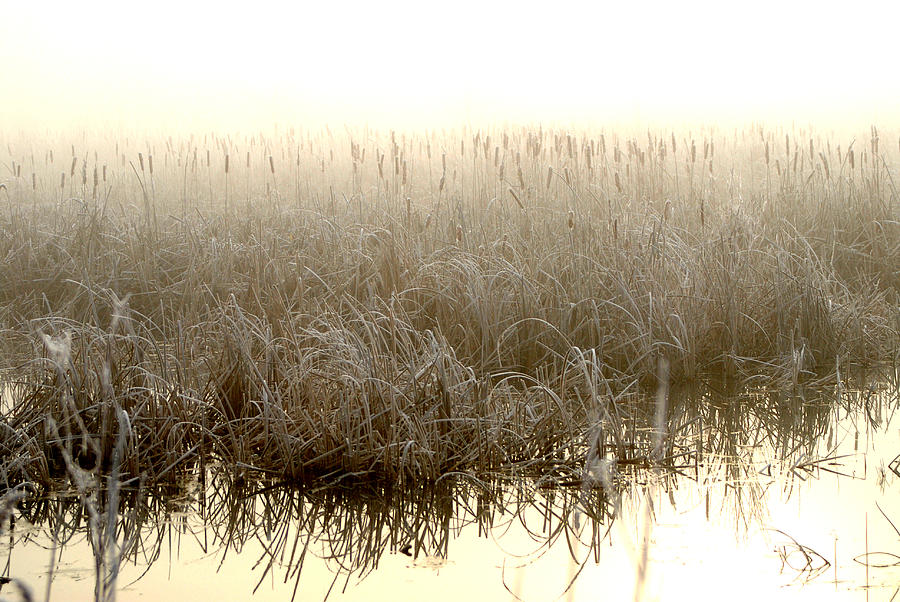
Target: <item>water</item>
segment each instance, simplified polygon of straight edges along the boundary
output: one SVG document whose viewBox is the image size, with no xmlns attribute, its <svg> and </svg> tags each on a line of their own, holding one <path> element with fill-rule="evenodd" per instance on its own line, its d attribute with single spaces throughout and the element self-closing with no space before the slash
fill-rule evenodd
<svg viewBox="0 0 900 602">
<path fill-rule="evenodd" d="M 551 480 L 498 475 L 453 474 L 435 486 L 388 490 L 361 483 L 297 491 L 246 474 L 242 480 L 212 467 L 204 484 L 194 471 L 185 473 L 176 488 L 165 492 L 124 487 L 117 539 L 124 557 L 115 587 L 116 600 L 216 599 L 221 600 L 461 600 L 662 600 L 727 598 L 731 600 L 899 600 L 900 594 L 900 420 L 893 412 L 897 402 L 860 393 L 855 405 L 805 403 L 751 405 L 749 397 L 728 403 L 707 399 L 699 416 L 674 404 L 668 462 L 643 466 L 606 452 L 594 467 L 564 487 L 545 487 Z M 46 597 L 52 555 L 51 600 L 91 599 L 95 592 L 96 565 L 85 506 L 102 507 L 103 494 L 88 493 L 84 500 L 72 492 L 49 499 L 23 500 L 2 546 L 6 575 L 25 581 L 39 601 Z M 99 574 L 110 576 L 109 554 Z M 16 600 L 7 584 L 0 593 Z"/>
</svg>

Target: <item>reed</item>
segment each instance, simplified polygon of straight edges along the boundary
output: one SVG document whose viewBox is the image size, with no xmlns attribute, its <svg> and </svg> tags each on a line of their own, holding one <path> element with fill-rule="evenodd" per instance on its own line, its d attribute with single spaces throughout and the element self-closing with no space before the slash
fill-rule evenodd
<svg viewBox="0 0 900 602">
<path fill-rule="evenodd" d="M 146 473 L 165 481 L 186 463 L 211 456 L 296 482 L 350 475 L 406 483 L 466 470 L 541 473 L 557 461 L 588 452 L 575 444 L 601 423 L 605 446 L 621 445 L 641 394 L 654 388 L 660 358 L 667 359 L 672 387 L 715 378 L 747 386 L 759 383 L 800 393 L 813 384 L 832 383 L 849 372 L 877 370 L 900 359 L 900 204 L 894 182 L 898 155 L 870 141 L 863 158 L 848 148 L 839 160 L 828 149 L 838 143 L 795 131 L 696 132 L 681 144 L 663 134 L 513 129 L 414 134 L 296 132 L 262 137 L 98 143 L 94 165 L 103 165 L 103 194 L 72 189 L 76 159 L 56 190 L 4 188 L 9 210 L 0 215 L 0 369 L 15 391 L 2 408 L 10 460 L 2 469 L 10 483 L 32 481 L 48 488 L 67 473 L 66 453 L 75 464 L 118 472 L 123 482 Z M 211 166 L 207 149 L 206 178 L 195 166 L 198 148 L 219 148 L 224 166 Z M 51 181 L 61 171 L 51 162 L 34 164 L 37 181 Z M 130 436 L 116 459 L 121 410 L 128 418 Z M 281 191 L 294 190 L 297 203 L 266 202 Z M 261 147 L 265 161 L 229 161 Z M 44 416 L 53 417 L 59 436 L 46 434 Z M 246 183 L 246 199 L 234 193 L 233 178 Z M 119 160 L 138 151 L 138 167 Z M 93 191 L 102 183 L 95 167 Z"/>
</svg>

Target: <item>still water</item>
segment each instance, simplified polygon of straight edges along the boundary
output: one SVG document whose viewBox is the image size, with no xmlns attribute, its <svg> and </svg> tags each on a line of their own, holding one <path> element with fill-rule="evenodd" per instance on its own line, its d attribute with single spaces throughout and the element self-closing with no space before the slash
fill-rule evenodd
<svg viewBox="0 0 900 602">
<path fill-rule="evenodd" d="M 211 467 L 202 483 L 196 471 L 185 473 L 182 483 L 167 492 L 124 486 L 114 546 L 84 508 L 104 503 L 95 478 L 86 472 L 82 498 L 74 492 L 20 502 L 11 523 L 4 525 L 3 574 L 27 585 L 36 600 L 93 600 L 99 578 L 116 578 L 107 595 L 118 600 L 469 600 L 700 600 L 900 600 L 900 422 L 895 395 L 876 395 L 871 391 L 855 393 L 856 403 L 819 403 L 796 397 L 760 400 L 758 393 L 725 402 L 706 398 L 691 411 L 672 408 L 666 459 L 653 463 L 631 450 L 604 450 L 580 474 L 544 479 L 538 476 L 451 474 L 432 487 L 414 484 L 388 489 L 358 482 L 297 491 L 244 473 L 239 477 Z M 0 594 L 11 600 L 20 599 L 13 584 L 4 584 Z"/>
</svg>

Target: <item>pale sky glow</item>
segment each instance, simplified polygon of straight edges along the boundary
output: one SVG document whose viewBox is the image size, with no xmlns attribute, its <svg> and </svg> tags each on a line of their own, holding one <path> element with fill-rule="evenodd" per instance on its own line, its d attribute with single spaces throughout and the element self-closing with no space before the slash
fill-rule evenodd
<svg viewBox="0 0 900 602">
<path fill-rule="evenodd" d="M 854 3 L 806 2 L 637 1 L 614 4 L 600 2 L 504 3 L 486 0 L 445 3 L 414 1 L 283 3 L 260 1 L 232 5 L 168 0 L 142 3 L 104 2 L 22 3 L 0 23 L 0 114 L 6 123 L 55 127 L 76 122 L 131 126 L 258 126 L 314 120 L 394 126 L 449 125 L 463 121 L 652 121 L 780 118 L 794 120 L 838 119 L 896 123 L 900 114 L 900 78 L 896 74 L 895 26 L 900 12 L 892 3 L 867 1 Z"/>
</svg>

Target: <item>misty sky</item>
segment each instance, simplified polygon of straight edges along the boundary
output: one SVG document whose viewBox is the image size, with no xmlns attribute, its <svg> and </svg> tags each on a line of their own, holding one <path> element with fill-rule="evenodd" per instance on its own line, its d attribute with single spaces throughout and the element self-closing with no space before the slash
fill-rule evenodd
<svg viewBox="0 0 900 602">
<path fill-rule="evenodd" d="M 776 119 L 808 121 L 847 118 L 860 122 L 898 123 L 900 89 L 893 32 L 900 10 L 885 2 L 832 3 L 828 2 L 657 2 L 524 4 L 466 0 L 462 2 L 317 2 L 286 6 L 265 0 L 245 3 L 240 7 L 166 0 L 140 3 L 105 2 L 21 3 L 0 22 L 0 108 L 4 123 L 55 127 L 77 123 L 135 127 L 214 126 L 268 126 L 276 122 L 320 120 L 393 126 L 454 124 L 461 120 L 550 121 L 570 122 Z"/>
</svg>

